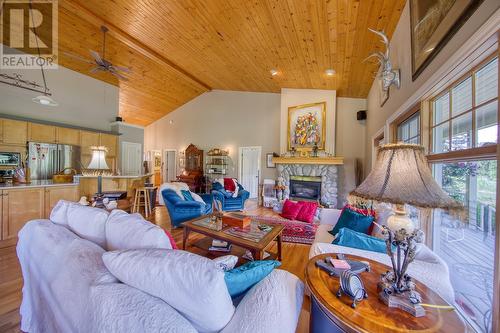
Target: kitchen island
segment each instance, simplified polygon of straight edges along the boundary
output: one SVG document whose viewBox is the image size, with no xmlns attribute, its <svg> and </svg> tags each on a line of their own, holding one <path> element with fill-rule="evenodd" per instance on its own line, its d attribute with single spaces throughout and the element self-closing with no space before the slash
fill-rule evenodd
<svg viewBox="0 0 500 333">
<path fill-rule="evenodd" d="M 102 191 L 127 191 L 127 197 L 133 197 L 135 188 L 143 186 L 145 181 L 146 181 L 154 174 L 150 173 L 150 174 L 136 175 L 102 176 Z M 74 180 L 80 184 L 80 196 L 87 196 L 87 198 L 91 198 L 97 191 L 98 176 L 91 176 L 77 175 Z"/>
<path fill-rule="evenodd" d="M 33 181 L 30 183 L 0 183 L 0 215 L 1 223 L 0 248 L 14 245 L 17 241 L 17 234 L 22 227 L 29 221 L 35 219 L 48 219 L 52 209 L 58 201 L 62 199 L 72 201 L 78 201 L 79 197 L 79 184 L 75 183 L 54 183 L 50 180 L 45 180 L 41 181 Z"/>
</svg>

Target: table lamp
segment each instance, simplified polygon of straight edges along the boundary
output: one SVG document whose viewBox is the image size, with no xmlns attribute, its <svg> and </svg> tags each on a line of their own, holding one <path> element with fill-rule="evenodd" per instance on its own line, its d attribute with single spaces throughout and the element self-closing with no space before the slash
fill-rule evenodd
<svg viewBox="0 0 500 333">
<path fill-rule="evenodd" d="M 110 169 L 106 162 L 106 158 L 107 148 L 103 146 L 94 146 L 90 148 L 92 153 L 91 160 L 86 170 L 86 174 L 93 175 L 97 175 L 97 187 L 98 187 L 96 196 L 96 200 L 102 198 L 102 175 L 112 174 L 107 170 L 111 170 Z"/>
<path fill-rule="evenodd" d="M 420 208 L 437 208 L 460 211 L 464 209 L 462 205 L 450 197 L 434 180 L 425 155 L 423 146 L 411 144 L 388 144 L 379 147 L 376 162 L 372 170 L 365 180 L 350 195 L 356 198 L 394 204 L 394 215 L 389 218 L 386 226 L 382 226 L 382 232 L 385 236 L 387 253 L 391 259 L 393 271 L 389 271 L 381 276 L 379 298 L 390 307 L 398 307 L 418 317 L 423 316 L 425 312 L 421 305 L 421 297 L 415 290 L 415 285 L 406 273 L 409 264 L 414 260 L 416 253 L 416 244 L 423 240 L 423 232 L 415 228 L 414 224 L 405 212 L 404 205 L 408 204 Z"/>
</svg>

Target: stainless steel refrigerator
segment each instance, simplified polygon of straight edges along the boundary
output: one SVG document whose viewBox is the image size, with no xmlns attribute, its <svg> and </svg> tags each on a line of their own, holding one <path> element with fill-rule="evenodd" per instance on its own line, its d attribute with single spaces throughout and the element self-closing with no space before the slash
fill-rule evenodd
<svg viewBox="0 0 500 333">
<path fill-rule="evenodd" d="M 53 144 L 46 143 L 28 142 L 28 163 L 30 170 L 32 180 L 44 180 L 51 179 L 53 175 L 67 168 L 73 168 L 79 173 L 81 172 L 80 153 L 80 147 L 78 146 Z"/>
</svg>

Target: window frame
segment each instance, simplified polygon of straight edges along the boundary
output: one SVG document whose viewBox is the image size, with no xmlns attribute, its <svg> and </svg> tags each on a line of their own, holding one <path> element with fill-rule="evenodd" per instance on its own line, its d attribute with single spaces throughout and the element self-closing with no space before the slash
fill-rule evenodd
<svg viewBox="0 0 500 333">
<path fill-rule="evenodd" d="M 398 136 L 398 128 L 404 123 L 408 120 L 413 117 L 419 112 L 419 124 L 418 135 L 420 139 L 420 144 L 422 144 L 423 134 L 423 122 L 421 102 L 418 102 L 397 118 L 391 123 L 391 143 L 399 143 Z"/>
<path fill-rule="evenodd" d="M 429 108 L 428 131 L 429 140 L 427 148 L 428 152 L 427 157 L 428 161 L 432 163 L 453 161 L 456 160 L 466 160 L 489 159 L 496 157 L 496 145 L 492 145 L 481 147 L 476 147 L 476 110 L 488 104 L 498 102 L 500 95 L 476 105 L 476 83 L 475 74 L 485 66 L 496 58 L 500 61 L 496 50 L 459 78 L 446 87 L 436 95 L 429 99 Z M 471 141 L 471 148 L 455 150 L 451 150 L 451 141 L 453 133 L 452 120 L 470 113 L 472 118 L 471 130 L 472 134 Z M 453 115 L 452 106 L 453 100 L 451 91 L 469 78 L 471 79 L 471 107 L 459 114 Z M 433 153 L 433 129 L 447 123 L 449 124 L 449 135 L 450 151 L 439 153 Z M 434 112 L 434 102 L 446 94 L 449 94 L 449 117 L 445 120 L 433 125 Z"/>
</svg>

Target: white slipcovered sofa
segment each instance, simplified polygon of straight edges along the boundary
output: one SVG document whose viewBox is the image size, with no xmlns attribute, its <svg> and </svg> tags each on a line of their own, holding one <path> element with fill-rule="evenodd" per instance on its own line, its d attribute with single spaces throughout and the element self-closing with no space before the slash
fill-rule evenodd
<svg viewBox="0 0 500 333">
<path fill-rule="evenodd" d="M 423 244 L 418 244 L 417 253 L 414 261 L 409 265 L 408 274 L 426 285 L 438 294 L 450 304 L 454 304 L 454 291 L 450 281 L 448 266 L 439 256 Z M 390 267 L 391 263 L 389 256 L 383 253 L 369 251 L 332 244 L 334 236 L 328 232 L 334 229 L 342 210 L 332 209 L 328 209 L 322 216 L 321 223 L 318 227 L 313 244 L 310 249 L 309 259 L 317 255 L 327 253 L 335 253 L 350 254 L 371 259 L 384 264 Z"/>
<path fill-rule="evenodd" d="M 297 277 L 288 272 L 276 269 L 233 304 L 224 282 L 224 273 L 212 260 L 180 250 L 172 250 L 168 237 L 158 231 L 156 226 L 146 221 L 136 221 L 140 218 L 137 214 L 130 215 L 120 211 L 109 215 L 103 210 L 70 204 L 56 206 L 50 220 L 34 220 L 27 223 L 19 233 L 17 249 L 24 280 L 22 304 L 20 310 L 22 331 L 33 333 L 42 332 L 249 332 L 295 332 L 303 297 L 303 284 Z M 126 242 L 134 244 L 137 249 L 121 250 Z M 123 227 L 133 225 L 126 219 L 136 219 L 135 229 Z M 146 246 L 150 243 L 156 244 L 153 249 Z M 168 265 L 154 265 L 157 261 Z"/>
</svg>

